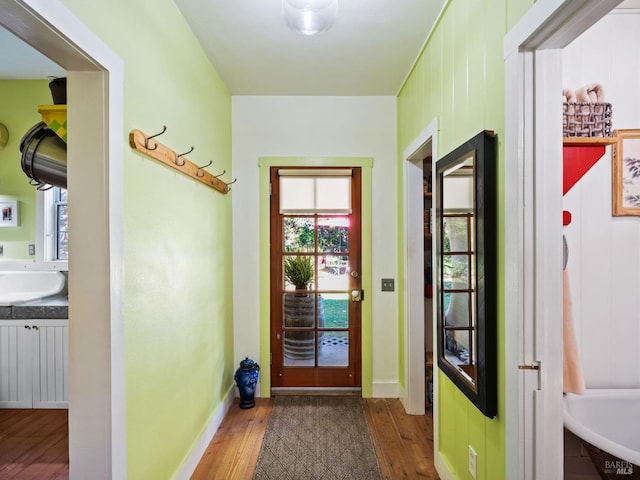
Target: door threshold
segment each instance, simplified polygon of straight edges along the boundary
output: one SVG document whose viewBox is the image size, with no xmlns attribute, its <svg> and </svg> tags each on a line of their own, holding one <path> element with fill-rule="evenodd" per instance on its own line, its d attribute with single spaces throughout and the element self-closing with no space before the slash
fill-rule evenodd
<svg viewBox="0 0 640 480">
<path fill-rule="evenodd" d="M 274 395 L 331 395 L 340 395 L 345 396 L 349 395 L 354 396 L 361 396 L 361 387 L 271 387 L 271 394 Z"/>
</svg>

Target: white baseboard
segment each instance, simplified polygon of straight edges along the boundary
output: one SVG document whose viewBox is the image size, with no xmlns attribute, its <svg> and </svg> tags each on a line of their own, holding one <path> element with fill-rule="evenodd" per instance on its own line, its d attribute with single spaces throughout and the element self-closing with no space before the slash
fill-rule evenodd
<svg viewBox="0 0 640 480">
<path fill-rule="evenodd" d="M 455 476 L 453 474 L 450 470 L 448 465 L 444 458 L 439 452 L 434 452 L 434 461 L 436 470 L 441 480 L 455 480 Z"/>
<path fill-rule="evenodd" d="M 225 416 L 229 409 L 233 403 L 236 388 L 234 386 L 229 390 L 222 403 L 211 419 L 205 430 L 182 466 L 175 478 L 177 480 L 189 480 L 194 472 L 197 466 Z"/>
<path fill-rule="evenodd" d="M 372 387 L 372 398 L 398 398 L 400 390 L 398 382 L 395 381 L 391 382 L 373 382 Z"/>
</svg>

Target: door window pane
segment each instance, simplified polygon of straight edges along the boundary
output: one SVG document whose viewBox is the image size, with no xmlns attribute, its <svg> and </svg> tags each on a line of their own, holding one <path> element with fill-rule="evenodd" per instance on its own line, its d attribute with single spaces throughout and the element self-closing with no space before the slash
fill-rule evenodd
<svg viewBox="0 0 640 480">
<path fill-rule="evenodd" d="M 312 328 L 315 326 L 316 312 L 316 295 L 312 293 L 285 293 L 283 296 L 283 325 L 285 329 L 290 328 Z M 319 311 L 319 316 L 323 313 Z"/>
<path fill-rule="evenodd" d="M 349 249 L 349 219 L 346 217 L 322 217 L 318 219 L 318 251 L 326 253 L 346 253 Z"/>
<path fill-rule="evenodd" d="M 324 321 L 324 327 L 328 329 L 341 328 L 349 328 L 349 322 L 348 312 L 349 302 L 349 295 L 346 293 L 342 294 L 334 293 L 332 294 L 323 294 L 319 297 L 322 298 Z"/>
<path fill-rule="evenodd" d="M 347 256 L 337 255 L 327 255 L 319 257 L 318 290 L 330 291 L 334 290 L 343 291 L 348 290 L 349 286 L 350 270 Z"/>
<path fill-rule="evenodd" d="M 288 217 L 284 219 L 284 230 L 283 234 L 284 242 L 284 252 L 312 252 L 315 244 L 314 219 L 309 217 Z"/>
<path fill-rule="evenodd" d="M 322 336 L 319 338 L 318 355 L 318 366 L 349 366 L 349 336 L 348 332 L 338 332 L 332 331 L 330 332 L 322 332 Z"/>
<path fill-rule="evenodd" d="M 301 255 L 295 256 L 289 255 L 283 257 L 284 290 L 306 290 L 313 287 L 315 274 L 315 257 L 312 255 Z"/>
<path fill-rule="evenodd" d="M 285 331 L 283 344 L 284 352 L 284 366 L 315 366 L 315 332 L 311 331 Z"/>
</svg>

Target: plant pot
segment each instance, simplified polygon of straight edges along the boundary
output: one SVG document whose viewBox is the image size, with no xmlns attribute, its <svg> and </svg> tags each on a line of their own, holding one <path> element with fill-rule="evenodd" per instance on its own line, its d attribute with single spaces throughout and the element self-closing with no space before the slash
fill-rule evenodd
<svg viewBox="0 0 640 480">
<path fill-rule="evenodd" d="M 313 359 L 315 355 L 315 335 L 313 330 L 315 317 L 315 294 L 304 292 L 284 293 L 284 325 L 285 329 L 284 344 L 284 353 L 285 357 L 292 359 L 304 360 Z M 324 327 L 324 308 L 322 296 L 318 295 L 318 327 Z M 289 328 L 308 328 L 311 330 L 305 331 L 286 331 Z M 318 332 L 318 337 L 322 337 L 322 332 Z"/>
</svg>

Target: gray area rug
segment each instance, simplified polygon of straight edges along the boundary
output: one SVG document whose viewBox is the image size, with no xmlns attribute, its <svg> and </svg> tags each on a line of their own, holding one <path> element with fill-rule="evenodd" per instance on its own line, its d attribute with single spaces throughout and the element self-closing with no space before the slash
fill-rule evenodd
<svg viewBox="0 0 640 480">
<path fill-rule="evenodd" d="M 361 397 L 283 396 L 277 395 L 266 431 L 253 480 L 367 480 L 382 479 L 370 434 L 366 423 Z"/>
</svg>

